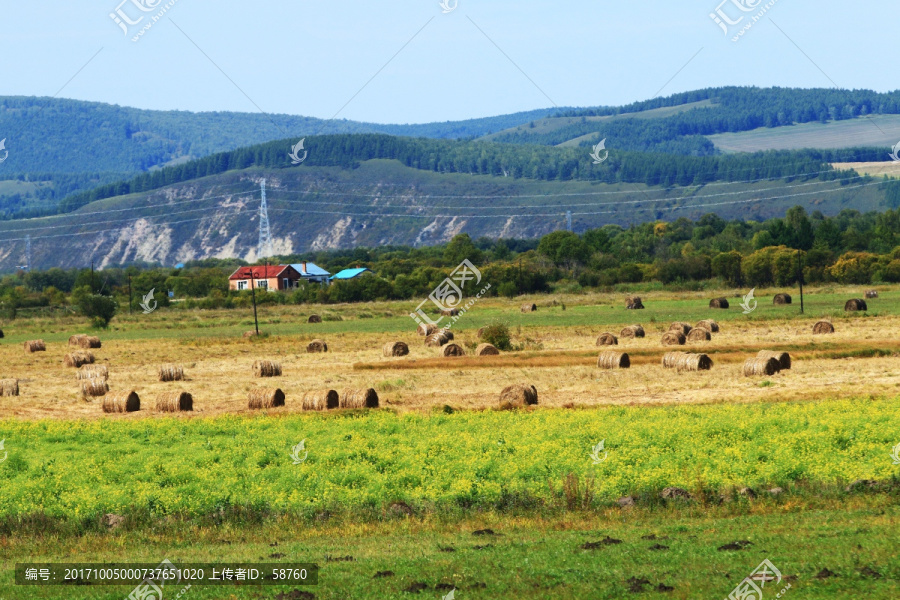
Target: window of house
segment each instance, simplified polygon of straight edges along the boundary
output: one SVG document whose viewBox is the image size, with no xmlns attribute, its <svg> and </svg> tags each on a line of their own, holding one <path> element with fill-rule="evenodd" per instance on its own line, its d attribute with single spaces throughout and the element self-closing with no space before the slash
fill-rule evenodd
<svg viewBox="0 0 900 600">
<path fill-rule="evenodd" d="M 288 278 L 284 278 L 283 281 L 283 289 L 290 289 L 291 286 L 290 281 Z"/>
<path fill-rule="evenodd" d="M 258 288 L 267 289 L 268 287 L 268 281 L 266 280 L 258 280 L 256 284 Z"/>
<path fill-rule="evenodd" d="M 248 288 L 247 281 L 238 281 L 237 288 L 240 292 L 240 290 L 245 290 Z"/>
</svg>

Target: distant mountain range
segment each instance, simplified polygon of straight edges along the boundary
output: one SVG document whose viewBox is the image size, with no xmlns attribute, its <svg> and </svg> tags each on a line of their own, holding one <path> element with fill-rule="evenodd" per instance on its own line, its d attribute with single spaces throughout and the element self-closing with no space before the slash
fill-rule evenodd
<svg viewBox="0 0 900 600">
<path fill-rule="evenodd" d="M 867 91 L 719 88 L 687 93 L 622 107 L 548 109 L 468 121 L 412 125 L 383 125 L 276 115 L 145 111 L 96 103 L 34 98 L 0 98 L 0 135 L 9 153 L 0 168 L 0 271 L 23 263 L 26 237 L 31 239 L 35 266 L 73 266 L 142 260 L 167 264 L 208 257 L 255 258 L 260 179 L 269 180 L 271 219 L 278 253 L 361 245 L 438 243 L 460 232 L 493 237 L 532 237 L 565 226 L 569 217 L 575 230 L 716 213 L 729 218 L 763 219 L 779 216 L 796 203 L 831 215 L 845 209 L 882 210 L 900 205 L 900 184 L 836 170 L 832 164 L 889 162 L 890 147 L 900 139 L 900 93 L 881 94 Z M 288 153 L 303 138 L 305 161 L 296 165 Z"/>
</svg>

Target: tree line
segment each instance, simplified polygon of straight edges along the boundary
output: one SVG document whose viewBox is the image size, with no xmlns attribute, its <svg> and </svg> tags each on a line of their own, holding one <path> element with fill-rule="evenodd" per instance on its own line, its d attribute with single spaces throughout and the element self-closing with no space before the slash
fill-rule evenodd
<svg viewBox="0 0 900 600">
<path fill-rule="evenodd" d="M 372 274 L 328 285 L 307 284 L 286 293 L 257 294 L 259 303 L 304 304 L 424 299 L 462 260 L 469 260 L 481 269 L 484 281 L 492 285 L 487 295 L 513 297 L 520 294 L 559 291 L 637 289 L 646 284 L 688 288 L 732 286 L 737 287 L 791 286 L 801 278 L 808 283 L 868 284 L 874 282 L 900 283 L 900 210 L 864 213 L 848 209 L 831 218 L 796 206 L 782 218 L 758 222 L 723 219 L 711 213 L 698 220 L 655 221 L 625 228 L 612 225 L 580 232 L 556 231 L 536 240 L 472 239 L 466 234 L 457 235 L 448 244 L 418 248 L 391 246 L 315 252 L 272 258 L 279 263 L 313 262 L 333 273 L 345 268 L 368 267 Z M 100 271 L 51 269 L 44 271 L 20 272 L 0 278 L 0 318 L 13 319 L 21 309 L 74 305 L 101 324 L 108 311 L 140 310 L 141 297 L 154 288 L 159 307 L 169 306 L 168 290 L 173 292 L 179 308 L 246 308 L 251 301 L 249 292 L 228 291 L 228 276 L 246 262 L 235 259 L 208 259 L 190 262 L 178 269 L 142 264 L 115 266 Z"/>
</svg>

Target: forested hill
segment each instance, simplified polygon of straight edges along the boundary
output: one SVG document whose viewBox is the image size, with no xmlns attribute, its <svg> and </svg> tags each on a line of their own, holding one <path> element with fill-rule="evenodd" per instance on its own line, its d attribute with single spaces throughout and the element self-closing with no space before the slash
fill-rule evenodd
<svg viewBox="0 0 900 600">
<path fill-rule="evenodd" d="M 726 87 L 703 89 L 618 107 L 605 107 L 561 110 L 552 117 L 490 135 L 491 139 L 502 142 L 553 145 L 566 144 L 586 146 L 606 137 L 609 146 L 626 150 L 702 155 L 717 154 L 716 146 L 707 136 L 725 133 L 745 132 L 760 128 L 790 127 L 806 123 L 828 124 L 857 119 L 866 119 L 873 131 L 885 134 L 878 142 L 890 146 L 899 139 L 876 121 L 875 115 L 900 115 L 900 91 L 885 93 L 863 90 Z M 852 139 L 839 140 L 824 138 L 815 148 L 828 148 L 869 145 Z M 870 156 L 877 155 L 879 160 L 887 160 L 883 148 L 876 152 L 870 148 L 866 153 Z M 870 160 L 861 153 L 854 160 Z"/>
<path fill-rule="evenodd" d="M 91 191 L 71 196 L 64 201 L 60 212 L 69 212 L 96 200 L 157 189 L 166 186 L 237 169 L 256 167 L 283 169 L 299 169 L 316 166 L 356 167 L 360 162 L 376 159 L 394 159 L 412 168 L 442 173 L 459 173 L 549 181 L 581 180 L 608 183 L 637 183 L 652 186 L 697 186 L 716 181 L 740 182 L 767 179 L 811 179 L 831 180 L 855 176 L 833 170 L 821 152 L 773 152 L 737 156 L 689 157 L 614 151 L 602 164 L 595 164 L 589 153 L 579 148 L 532 147 L 507 144 L 404 138 L 375 134 L 317 136 L 306 140 L 307 158 L 300 166 L 293 166 L 289 154 L 293 140 L 281 140 L 212 156 L 139 176 L 129 181 L 98 187 Z"/>
</svg>

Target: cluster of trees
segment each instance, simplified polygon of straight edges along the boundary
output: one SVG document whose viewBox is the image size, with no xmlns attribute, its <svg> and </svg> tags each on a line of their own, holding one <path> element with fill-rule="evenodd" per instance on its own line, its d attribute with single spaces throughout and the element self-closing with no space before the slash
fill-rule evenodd
<svg viewBox="0 0 900 600">
<path fill-rule="evenodd" d="M 611 225 L 582 232 L 556 231 L 537 240 L 497 240 L 459 235 L 446 245 L 418 248 L 395 246 L 317 252 L 275 258 L 279 263 L 313 262 L 333 273 L 349 267 L 367 266 L 374 274 L 328 285 L 308 284 L 285 294 L 256 294 L 260 303 L 332 303 L 424 299 L 465 258 L 480 268 L 484 283 L 492 284 L 487 294 L 513 297 L 520 294 L 589 288 L 609 289 L 620 284 L 657 283 L 692 286 L 712 284 L 734 286 L 789 286 L 798 281 L 861 284 L 873 282 L 900 282 L 900 210 L 864 214 L 848 209 L 831 218 L 796 206 L 782 218 L 763 222 L 727 221 L 711 213 L 694 222 L 684 218 L 670 222 L 656 221 L 626 228 Z M 22 308 L 74 305 L 102 326 L 111 308 L 138 310 L 142 296 L 154 288 L 159 306 L 169 306 L 168 290 L 173 291 L 180 308 L 225 308 L 250 306 L 250 293 L 228 291 L 228 277 L 244 261 L 209 259 L 191 262 L 179 270 L 143 264 L 109 268 L 102 271 L 52 269 L 4 276 L 0 281 L 0 316 L 13 319 Z"/>
</svg>

